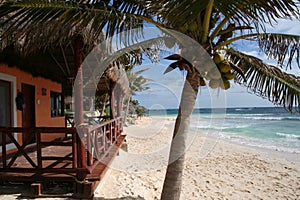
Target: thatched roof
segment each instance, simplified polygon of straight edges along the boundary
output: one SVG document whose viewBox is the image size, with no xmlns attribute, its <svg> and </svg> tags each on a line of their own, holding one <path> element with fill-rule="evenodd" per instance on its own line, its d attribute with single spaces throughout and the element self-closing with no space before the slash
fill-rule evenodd
<svg viewBox="0 0 300 200">
<path fill-rule="evenodd" d="M 84 77 L 85 81 L 84 88 L 84 95 L 90 96 L 94 96 L 96 94 L 95 93 L 100 96 L 106 93 L 112 89 L 113 88 L 115 92 L 117 92 L 121 93 L 126 96 L 131 94 L 130 93 L 129 82 L 127 76 L 123 67 L 114 63 L 109 66 L 104 72 L 101 77 L 97 78 L 96 76 L 96 81 L 90 80 L 87 79 L 90 77 Z"/>
<path fill-rule="evenodd" d="M 75 66 L 75 47 L 74 42 L 70 42 L 63 45 L 58 45 L 54 47 L 43 48 L 43 51 L 28 53 L 30 54 L 25 54 L 19 51 L 18 47 L 8 46 L 1 51 L 0 52 L 0 62 L 3 63 L 8 64 L 8 66 L 15 66 L 21 70 L 26 71 L 30 73 L 34 76 L 38 76 L 42 77 L 47 78 L 56 82 L 62 83 L 66 95 L 72 95 L 73 84 L 76 77 L 77 72 Z M 124 76 L 125 72 L 121 64 L 118 63 L 109 65 L 103 74 L 97 74 L 99 77 L 99 83 L 95 83 L 98 85 L 97 92 L 101 94 L 109 92 L 110 88 L 113 83 L 121 83 L 123 93 L 129 93 L 128 88 L 128 81 L 126 76 Z M 85 58 L 92 49 L 90 45 L 85 45 L 82 53 L 83 59 Z M 88 79 L 90 77 L 83 77 L 84 79 Z"/>
</svg>

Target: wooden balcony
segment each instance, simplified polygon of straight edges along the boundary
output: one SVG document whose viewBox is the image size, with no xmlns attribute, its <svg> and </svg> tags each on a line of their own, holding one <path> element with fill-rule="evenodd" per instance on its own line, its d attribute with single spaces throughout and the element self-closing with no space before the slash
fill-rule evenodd
<svg viewBox="0 0 300 200">
<path fill-rule="evenodd" d="M 115 156 L 125 139 L 125 135 L 122 135 L 122 120 L 120 117 L 100 124 L 84 126 L 75 128 L 55 127 L 19 128 L 11 127 L 0 127 L 0 137 L 2 137 L 2 154 L 0 158 L 0 183 L 11 182 L 26 182 L 31 184 L 31 193 L 33 197 L 64 196 L 70 196 L 78 198 L 92 198 L 94 190 L 105 173 L 109 164 Z M 51 194 L 44 193 L 45 189 L 50 182 L 66 182 L 70 184 L 72 189 L 71 193 Z M 56 139 L 52 141 L 47 141 L 43 140 L 43 134 L 57 134 L 60 133 L 66 137 Z M 14 134 L 24 134 L 29 132 L 32 137 L 21 143 L 15 139 Z M 9 151 L 5 145 L 9 139 L 16 148 L 14 152 Z M 33 137 L 35 138 L 34 143 L 30 143 Z"/>
</svg>

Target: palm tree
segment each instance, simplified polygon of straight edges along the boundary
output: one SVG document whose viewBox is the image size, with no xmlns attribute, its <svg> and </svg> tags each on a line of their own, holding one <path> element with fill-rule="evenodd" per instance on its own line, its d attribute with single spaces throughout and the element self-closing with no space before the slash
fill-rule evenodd
<svg viewBox="0 0 300 200">
<path fill-rule="evenodd" d="M 299 66 L 299 37 L 290 35 L 264 33 L 265 24 L 280 18 L 291 17 L 299 15 L 299 11 L 295 2 L 291 0 L 262 1 L 258 0 L 229 0 L 225 2 L 220 0 L 197 0 L 193 1 L 185 0 L 171 1 L 167 0 L 139 1 L 86 1 L 51 2 L 44 0 L 37 1 L 7 1 L 0 6 L 0 18 L 3 23 L 1 38 L 1 49 L 10 44 L 19 44 L 21 40 L 25 53 L 32 49 L 40 49 L 41 44 L 50 45 L 67 41 L 70 35 L 80 34 L 87 43 L 94 43 L 105 29 L 107 37 L 126 30 L 132 30 L 137 27 L 142 28 L 143 20 L 160 27 L 167 27 L 182 32 L 197 41 L 207 52 L 211 57 L 215 57 L 216 65 L 223 59 L 221 53 L 225 56 L 226 61 L 230 64 L 231 69 L 235 76 L 235 82 L 240 83 L 248 87 L 258 95 L 266 97 L 273 102 L 283 106 L 290 110 L 296 105 L 300 111 L 299 92 L 299 78 L 284 72 L 280 69 L 285 62 L 287 56 L 287 67 L 292 67 L 292 58 L 297 57 Z M 182 138 L 173 141 L 171 146 L 170 155 L 172 161 L 168 167 L 161 199 L 180 199 L 181 179 L 184 161 L 185 139 L 189 125 L 189 118 L 195 102 L 199 85 L 204 85 L 201 81 L 209 78 L 211 87 L 219 86 L 226 89 L 223 80 L 217 78 L 225 77 L 225 73 L 214 77 L 209 76 L 205 64 L 198 65 L 199 61 L 191 59 L 186 59 L 186 49 L 182 49 L 182 55 L 168 57 L 177 60 L 170 67 L 186 70 L 187 74 L 178 115 L 175 126 L 173 138 Z M 278 60 L 278 66 L 270 66 L 257 58 L 242 53 L 236 49 L 231 48 L 231 44 L 242 39 L 249 39 L 258 41 L 261 49 L 268 55 Z M 140 32 L 132 32 L 126 37 L 130 39 Z M 173 35 L 170 31 L 165 30 L 167 34 Z M 11 38 L 12 34 L 15 39 Z"/>
<path fill-rule="evenodd" d="M 157 16 L 158 22 L 163 24 L 167 27 L 181 32 L 187 35 L 196 41 L 205 49 L 217 66 L 215 68 L 208 63 L 201 62 L 195 58 L 189 58 L 185 48 L 182 48 L 181 55 L 171 55 L 165 59 L 176 60 L 169 67 L 166 72 L 176 68 L 187 71 L 186 79 L 174 130 L 166 176 L 161 197 L 162 200 L 178 200 L 180 197 L 186 142 L 190 116 L 193 110 L 199 86 L 205 86 L 208 79 L 210 88 L 215 88 L 228 89 L 230 85 L 229 79 L 235 78 L 235 82 L 243 85 L 247 87 L 255 93 L 268 99 L 276 104 L 282 105 L 291 111 L 296 107 L 300 113 L 300 78 L 282 71 L 281 69 L 285 63 L 287 67 L 292 67 L 292 61 L 295 56 L 299 67 L 299 55 L 300 37 L 295 35 L 279 34 L 260 32 L 265 29 L 265 24 L 273 22 L 278 18 L 286 18 L 297 17 L 299 13 L 297 6 L 293 1 L 258 1 L 254 0 L 244 1 L 239 0 L 229 1 L 206 0 L 208 1 L 199 0 L 197 1 L 162 1 L 156 4 L 152 3 L 152 9 L 158 12 Z M 279 66 L 272 66 L 255 57 L 245 54 L 234 48 L 233 43 L 245 39 L 258 42 L 260 49 L 272 58 L 277 59 Z M 166 33 L 172 37 L 176 37 L 174 34 Z M 182 46 L 181 40 L 178 40 L 179 46 Z"/>
<path fill-rule="evenodd" d="M 142 73 L 148 70 L 148 68 L 142 69 L 134 72 L 132 67 L 131 69 L 130 69 L 126 71 L 129 82 L 129 86 L 131 91 L 131 95 L 135 95 L 137 91 L 138 92 L 140 92 L 149 89 L 149 87 L 145 85 L 151 80 L 141 75 Z"/>
<path fill-rule="evenodd" d="M 148 68 L 139 70 L 135 72 L 133 72 L 133 65 L 131 65 L 131 67 L 126 71 L 129 83 L 129 86 L 131 93 L 129 97 L 127 97 L 126 107 L 125 116 L 126 119 L 127 115 L 129 108 L 131 97 L 131 96 L 136 94 L 136 92 L 139 92 L 144 91 L 149 89 L 149 87 L 145 85 L 150 81 L 152 80 L 148 79 L 141 75 L 144 72 L 148 70 Z"/>
</svg>

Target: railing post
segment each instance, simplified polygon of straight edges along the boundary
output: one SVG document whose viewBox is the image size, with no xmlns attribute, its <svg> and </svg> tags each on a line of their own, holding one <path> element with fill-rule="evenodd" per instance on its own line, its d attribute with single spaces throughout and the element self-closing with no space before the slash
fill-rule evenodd
<svg viewBox="0 0 300 200">
<path fill-rule="evenodd" d="M 121 116 L 120 121 L 120 135 L 123 131 L 123 118 Z"/>
<path fill-rule="evenodd" d="M 77 158 L 78 164 L 77 164 L 79 168 L 83 169 L 87 169 L 87 160 L 86 155 L 85 142 L 84 129 L 82 127 L 78 127 L 77 130 L 78 131 L 77 138 L 77 150 L 78 156 Z M 77 179 L 82 180 L 84 180 L 86 176 L 86 172 L 82 171 L 79 171 L 77 174 Z"/>
<path fill-rule="evenodd" d="M 113 126 L 111 122 L 110 124 L 109 128 L 110 127 L 109 131 L 110 133 L 109 132 L 110 138 L 110 142 L 113 143 Z"/>
<path fill-rule="evenodd" d="M 78 163 L 77 162 L 77 135 L 78 135 L 76 131 L 77 130 L 72 127 L 72 133 L 71 131 L 72 135 L 72 153 L 73 161 L 72 165 L 73 169 L 77 168 L 78 164 L 77 166 Z"/>
<path fill-rule="evenodd" d="M 93 150 L 91 144 L 91 134 L 93 130 L 91 131 L 88 130 L 90 129 L 85 129 L 85 133 L 87 134 L 87 156 L 88 154 L 87 160 L 88 166 L 92 166 L 93 162 L 93 158 L 92 151 Z"/>
<path fill-rule="evenodd" d="M 103 143 L 104 147 L 104 151 L 108 150 L 107 149 L 107 143 L 108 139 L 106 131 L 107 131 L 107 128 L 105 124 L 103 127 L 104 141 L 104 145 Z"/>
<path fill-rule="evenodd" d="M 42 167 L 42 158 L 41 143 L 41 133 L 38 131 L 34 131 L 34 134 L 36 134 L 35 137 L 36 135 L 37 150 L 37 156 L 38 168 L 41 169 Z"/>
<path fill-rule="evenodd" d="M 6 168 L 7 164 L 6 159 L 6 132 L 1 132 L 2 138 L 2 158 L 3 168 Z"/>
<path fill-rule="evenodd" d="M 122 121 L 120 116 L 117 120 L 117 124 L 118 130 L 117 136 L 118 138 L 121 134 L 121 121 Z"/>
</svg>

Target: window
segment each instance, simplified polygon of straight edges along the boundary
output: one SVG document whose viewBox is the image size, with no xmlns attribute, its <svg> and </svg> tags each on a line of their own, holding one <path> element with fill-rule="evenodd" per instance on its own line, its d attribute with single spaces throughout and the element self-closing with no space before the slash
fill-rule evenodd
<svg viewBox="0 0 300 200">
<path fill-rule="evenodd" d="M 0 80 L 0 127 L 11 127 L 12 125 L 12 106 L 11 87 L 11 82 Z M 6 143 L 11 143 L 11 140 L 6 135 Z M 0 145 L 2 145 L 2 137 L 0 137 Z"/>
<path fill-rule="evenodd" d="M 62 108 L 61 97 L 61 93 L 53 92 L 51 90 L 50 94 L 51 108 L 51 117 L 63 116 L 62 115 Z"/>
<path fill-rule="evenodd" d="M 16 103 L 15 99 L 17 95 L 16 77 L 1 73 L 0 74 L 0 126 L 7 127 L 5 126 L 12 127 L 16 127 L 17 125 L 17 114 Z M 6 137 L 6 150 L 11 150 L 9 149 L 17 148 L 15 146 L 10 139 L 10 138 Z M 2 137 L 0 133 L 0 153 L 2 153 Z M 17 133 L 13 133 L 13 137 L 17 140 L 18 140 Z"/>
</svg>

